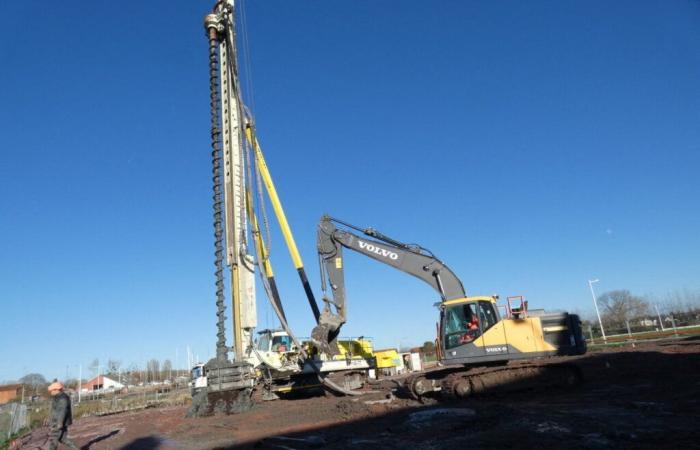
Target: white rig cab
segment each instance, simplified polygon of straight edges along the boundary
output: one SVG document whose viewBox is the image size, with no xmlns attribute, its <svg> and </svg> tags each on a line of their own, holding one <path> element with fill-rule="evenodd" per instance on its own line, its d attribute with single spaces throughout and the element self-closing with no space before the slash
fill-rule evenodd
<svg viewBox="0 0 700 450">
<path fill-rule="evenodd" d="M 207 388 L 207 379 L 204 373 L 204 363 L 196 363 L 192 368 L 190 372 L 190 384 L 191 392 L 193 397 L 203 388 Z"/>
<path fill-rule="evenodd" d="M 258 332 L 258 337 L 255 344 L 255 348 L 249 352 L 247 360 L 252 365 L 257 368 L 264 364 L 269 367 L 281 372 L 299 372 L 298 356 L 300 350 L 286 331 L 279 329 L 273 330 L 265 329 Z"/>
</svg>

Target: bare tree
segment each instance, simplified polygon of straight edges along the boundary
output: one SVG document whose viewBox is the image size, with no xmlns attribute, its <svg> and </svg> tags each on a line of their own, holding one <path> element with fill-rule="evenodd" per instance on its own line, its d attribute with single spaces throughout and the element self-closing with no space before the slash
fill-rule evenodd
<svg viewBox="0 0 700 450">
<path fill-rule="evenodd" d="M 160 362 L 156 359 L 155 358 L 150 360 L 147 363 L 147 370 L 149 374 L 151 374 L 152 379 L 155 380 L 160 380 Z"/>
<path fill-rule="evenodd" d="M 20 378 L 19 381 L 22 384 L 34 387 L 40 386 L 46 384 L 47 382 L 44 376 L 38 373 L 30 373 Z"/>
<path fill-rule="evenodd" d="M 694 291 L 687 289 L 677 290 L 668 293 L 664 296 L 662 305 L 660 308 L 662 313 L 668 315 L 665 320 L 668 321 L 672 320 L 677 325 L 690 325 L 700 323 L 700 291 Z"/>
<path fill-rule="evenodd" d="M 79 385 L 79 380 L 76 378 L 72 378 L 65 380 L 64 384 L 66 388 L 77 389 Z"/>
<path fill-rule="evenodd" d="M 39 389 L 47 384 L 47 381 L 44 376 L 38 373 L 30 373 L 20 378 L 19 381 L 21 384 L 25 385 L 25 388 L 29 390 L 33 390 L 34 394 L 38 393 Z"/>
<path fill-rule="evenodd" d="M 90 369 L 94 374 L 94 376 L 98 376 L 100 371 L 100 365 L 99 358 L 95 358 L 89 367 Z"/>
<path fill-rule="evenodd" d="M 670 292 L 665 296 L 663 309 L 670 313 L 671 312 L 678 314 L 683 311 L 692 311 L 700 307 L 700 292 L 683 289 Z"/>
<path fill-rule="evenodd" d="M 169 379 L 173 378 L 172 377 L 172 363 L 169 359 L 165 359 L 163 363 L 162 368 L 163 376 L 168 378 Z"/>
<path fill-rule="evenodd" d="M 136 363 L 132 363 L 126 368 L 127 382 L 129 384 L 137 384 L 144 381 L 143 379 L 142 372 Z"/>
<path fill-rule="evenodd" d="M 647 315 L 649 310 L 649 305 L 647 301 L 641 297 L 632 295 L 628 290 L 617 290 L 604 293 L 598 298 L 598 304 L 603 308 L 603 316 L 606 321 L 613 326 L 625 327 L 625 321 Z"/>
<path fill-rule="evenodd" d="M 115 375 L 119 373 L 121 366 L 121 361 L 113 359 L 110 358 L 107 363 L 107 373 L 113 375 Z"/>
</svg>

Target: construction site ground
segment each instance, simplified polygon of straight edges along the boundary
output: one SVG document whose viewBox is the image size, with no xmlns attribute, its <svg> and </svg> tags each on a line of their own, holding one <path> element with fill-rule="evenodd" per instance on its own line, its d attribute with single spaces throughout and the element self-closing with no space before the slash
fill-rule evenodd
<svg viewBox="0 0 700 450">
<path fill-rule="evenodd" d="M 185 418 L 187 407 L 174 407 L 79 419 L 70 429 L 70 435 L 84 449 L 220 449 L 397 448 L 454 449 L 481 448 L 700 448 L 700 335 L 680 339 L 636 344 L 598 350 L 581 357 L 569 358 L 581 367 L 586 381 L 578 387 L 569 391 L 544 390 L 477 397 L 461 400 L 420 402 L 395 395 L 392 390 L 396 383 L 386 380 L 375 392 L 358 397 L 320 396 L 260 403 L 248 412 L 236 415 L 189 419 Z M 18 448 L 47 448 L 45 430 L 36 430 L 15 443 Z M 559 362 L 563 358 L 551 358 L 538 363 L 547 364 Z"/>
</svg>

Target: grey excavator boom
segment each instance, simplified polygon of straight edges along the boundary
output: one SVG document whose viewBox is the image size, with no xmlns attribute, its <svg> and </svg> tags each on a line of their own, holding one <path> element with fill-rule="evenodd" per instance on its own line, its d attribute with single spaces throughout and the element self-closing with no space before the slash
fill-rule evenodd
<svg viewBox="0 0 700 450">
<path fill-rule="evenodd" d="M 346 322 L 347 312 L 344 273 L 343 248 L 349 249 L 400 270 L 425 282 L 438 292 L 442 301 L 466 297 L 462 282 L 451 269 L 428 250 L 417 245 L 406 244 L 385 235 L 371 228 L 360 228 L 324 214 L 320 220 L 317 233 L 317 247 L 322 273 L 323 300 L 325 304 L 320 316 L 318 325 L 312 332 L 312 341 L 323 351 L 332 354 L 338 352 L 335 343 L 340 327 Z M 332 299 L 327 296 L 326 279 L 330 288 Z"/>
</svg>

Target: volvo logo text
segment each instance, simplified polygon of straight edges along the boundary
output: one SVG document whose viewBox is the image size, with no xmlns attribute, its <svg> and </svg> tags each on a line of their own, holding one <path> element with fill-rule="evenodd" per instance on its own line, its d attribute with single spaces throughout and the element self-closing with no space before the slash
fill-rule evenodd
<svg viewBox="0 0 700 450">
<path fill-rule="evenodd" d="M 368 251 L 383 257 L 388 258 L 392 260 L 397 260 L 399 255 L 386 249 L 381 248 L 371 244 L 358 240 L 359 245 L 361 249 L 364 249 Z"/>
</svg>

